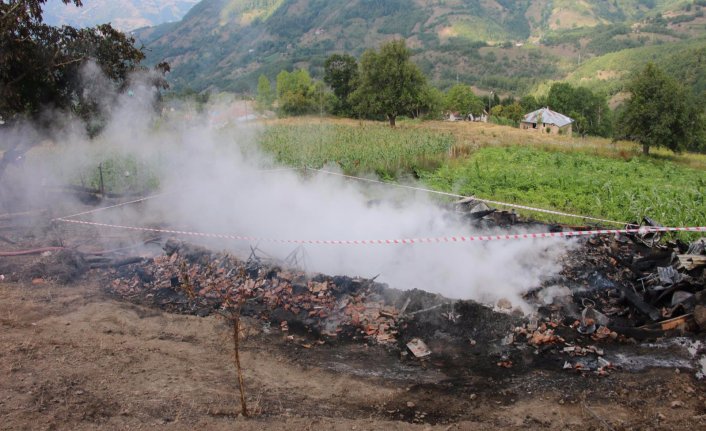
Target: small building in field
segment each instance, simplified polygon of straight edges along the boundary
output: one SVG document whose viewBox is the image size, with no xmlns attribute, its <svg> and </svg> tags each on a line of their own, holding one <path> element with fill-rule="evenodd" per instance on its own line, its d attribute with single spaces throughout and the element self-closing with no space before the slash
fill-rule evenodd
<svg viewBox="0 0 706 431">
<path fill-rule="evenodd" d="M 559 134 L 571 136 L 572 132 L 572 127 L 574 120 L 564 115 L 551 110 L 547 106 L 524 116 L 519 127 L 523 130 L 533 131 L 541 133 L 554 134 Z"/>
<path fill-rule="evenodd" d="M 479 115 L 474 116 L 471 112 L 467 116 L 467 120 L 473 122 L 480 122 L 487 123 L 489 115 L 487 111 L 483 110 L 483 112 Z"/>
<path fill-rule="evenodd" d="M 448 121 L 462 121 L 463 119 L 463 115 L 458 112 L 448 111 L 445 115 L 445 119 Z"/>
</svg>

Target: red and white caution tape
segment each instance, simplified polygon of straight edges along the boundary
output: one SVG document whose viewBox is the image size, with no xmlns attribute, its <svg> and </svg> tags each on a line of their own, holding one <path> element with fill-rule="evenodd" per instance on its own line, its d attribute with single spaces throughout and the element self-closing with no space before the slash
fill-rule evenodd
<svg viewBox="0 0 706 431">
<path fill-rule="evenodd" d="M 458 243 L 482 241 L 491 241 L 560 238 L 565 238 L 586 236 L 626 234 L 643 234 L 662 232 L 706 232 L 706 227 L 642 227 L 634 229 L 597 230 L 581 231 L 533 233 L 471 236 L 450 236 L 430 238 L 400 239 L 354 240 L 316 240 L 282 239 L 261 238 L 248 236 L 209 233 L 129 226 L 65 219 L 56 219 L 62 222 L 100 227 L 140 231 L 209 238 L 234 240 L 252 242 L 262 242 L 292 244 L 330 245 L 403 245 L 441 243 Z"/>
<path fill-rule="evenodd" d="M 467 196 L 406 185 L 393 183 L 372 179 L 353 176 L 325 170 L 312 168 L 305 169 L 326 174 L 350 179 L 360 181 L 379 184 L 439 195 L 463 199 L 470 198 L 487 204 L 506 207 L 548 214 L 560 216 L 587 220 L 624 226 L 630 223 L 573 214 L 522 205 L 484 199 L 471 196 Z"/>
</svg>

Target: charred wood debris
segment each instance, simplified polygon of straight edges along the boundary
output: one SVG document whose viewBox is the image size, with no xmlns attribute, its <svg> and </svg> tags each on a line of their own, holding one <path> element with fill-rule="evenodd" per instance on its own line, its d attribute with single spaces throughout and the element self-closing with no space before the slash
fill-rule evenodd
<svg viewBox="0 0 706 431">
<path fill-rule="evenodd" d="M 261 321 L 267 332 L 281 332 L 286 339 L 306 348 L 352 342 L 374 344 L 398 353 L 404 360 L 445 363 L 449 368 L 468 365 L 464 358 L 474 356 L 473 365 L 478 369 L 478 356 L 485 356 L 489 367 L 511 368 L 518 371 L 535 363 L 533 358 L 544 358 L 543 364 L 580 373 L 608 374 L 615 366 L 603 357 L 608 346 L 689 334 L 701 338 L 706 331 L 706 237 L 689 243 L 677 240 L 661 240 L 658 234 L 583 237 L 564 258 L 561 273 L 524 295 L 525 301 L 537 310 L 530 316 L 505 299 L 491 305 L 447 298 L 421 290 L 397 290 L 369 278 L 312 274 L 298 268 L 305 249 L 295 250 L 286 261 L 272 260 L 255 248 L 246 260 L 171 238 L 163 246 L 164 253 L 152 258 L 133 255 L 130 247 L 101 253 L 85 254 L 70 250 L 45 254 L 22 272 L 14 272 L 11 262 L 0 263 L 0 282 L 9 278 L 32 280 L 36 284 L 49 277 L 66 284 L 90 268 L 101 273 L 108 291 L 121 299 L 173 312 L 205 316 L 222 312 L 225 297 L 239 301 L 241 314 Z M 464 217 L 481 228 L 520 225 L 536 227 L 538 223 L 522 221 L 513 212 L 497 211 L 469 199 L 457 203 Z M 553 231 L 587 229 L 591 226 L 542 226 Z M 646 217 L 642 224 L 657 225 Z M 144 242 L 157 243 L 161 239 L 152 238 Z"/>
<path fill-rule="evenodd" d="M 579 239 L 581 245 L 566 256 L 560 275 L 525 295 L 525 300 L 536 307 L 537 312 L 528 317 L 506 299 L 484 306 L 473 301 L 453 300 L 420 290 L 400 291 L 370 279 L 309 274 L 293 267 L 292 262 L 276 262 L 258 257 L 257 249 L 245 260 L 175 240 L 166 242 L 164 255 L 108 270 L 111 292 L 125 299 L 175 312 L 204 316 L 218 312 L 225 294 L 234 294 L 244 300 L 241 312 L 282 333 L 289 340 L 307 348 L 325 344 L 357 342 L 379 345 L 399 353 L 405 359 L 424 362 L 435 358 L 451 366 L 464 364 L 463 357 L 468 354 L 486 354 L 493 367 L 521 369 L 530 365 L 526 352 L 553 359 L 554 366 L 580 373 L 607 374 L 615 367 L 604 356 L 604 349 L 612 344 L 627 344 L 673 336 L 706 332 L 706 237 L 688 244 L 677 240 L 659 244 L 659 238 L 619 235 Z"/>
</svg>

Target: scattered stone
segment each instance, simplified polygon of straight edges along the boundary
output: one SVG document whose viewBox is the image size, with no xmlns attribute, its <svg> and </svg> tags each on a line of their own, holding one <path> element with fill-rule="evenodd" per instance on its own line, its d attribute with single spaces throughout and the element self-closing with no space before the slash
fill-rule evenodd
<svg viewBox="0 0 706 431">
<path fill-rule="evenodd" d="M 510 310 L 513 308 L 512 303 L 508 300 L 504 298 L 503 298 L 499 300 L 498 299 L 497 306 L 500 309 L 506 310 Z"/>
<path fill-rule="evenodd" d="M 416 338 L 407 343 L 407 348 L 412 352 L 415 357 L 419 358 L 423 358 L 429 356 L 432 352 L 422 340 L 418 338 Z"/>
<path fill-rule="evenodd" d="M 694 312 L 694 319 L 699 326 L 702 330 L 706 331 L 706 306 L 702 305 L 699 305 L 695 307 Z"/>
<path fill-rule="evenodd" d="M 671 408 L 675 409 L 684 407 L 684 403 L 682 401 L 676 400 L 678 401 L 674 401 L 670 403 Z"/>
</svg>

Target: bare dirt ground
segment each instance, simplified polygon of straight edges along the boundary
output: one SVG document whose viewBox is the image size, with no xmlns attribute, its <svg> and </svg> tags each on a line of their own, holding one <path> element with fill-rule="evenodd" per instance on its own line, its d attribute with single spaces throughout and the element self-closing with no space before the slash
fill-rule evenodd
<svg viewBox="0 0 706 431">
<path fill-rule="evenodd" d="M 309 348 L 286 340 L 279 331 L 264 333 L 261 324 L 248 323 L 242 354 L 251 419 L 238 416 L 237 388 L 228 328 L 220 318 L 177 315 L 112 299 L 104 291 L 99 277 L 92 273 L 68 285 L 0 281 L 0 429 L 240 429 L 335 430 L 418 429 L 460 430 L 469 429 L 697 429 L 706 425 L 705 384 L 696 380 L 692 373 L 666 368 L 634 373 L 616 372 L 606 377 L 540 370 L 514 375 L 512 370 L 499 369 L 497 374 L 482 373 L 460 385 L 452 385 L 432 362 L 422 374 L 399 378 L 330 366 L 332 357 L 338 357 L 341 365 L 358 362 L 361 368 L 378 366 L 390 358 L 361 344 L 335 349 L 325 346 Z"/>
</svg>

